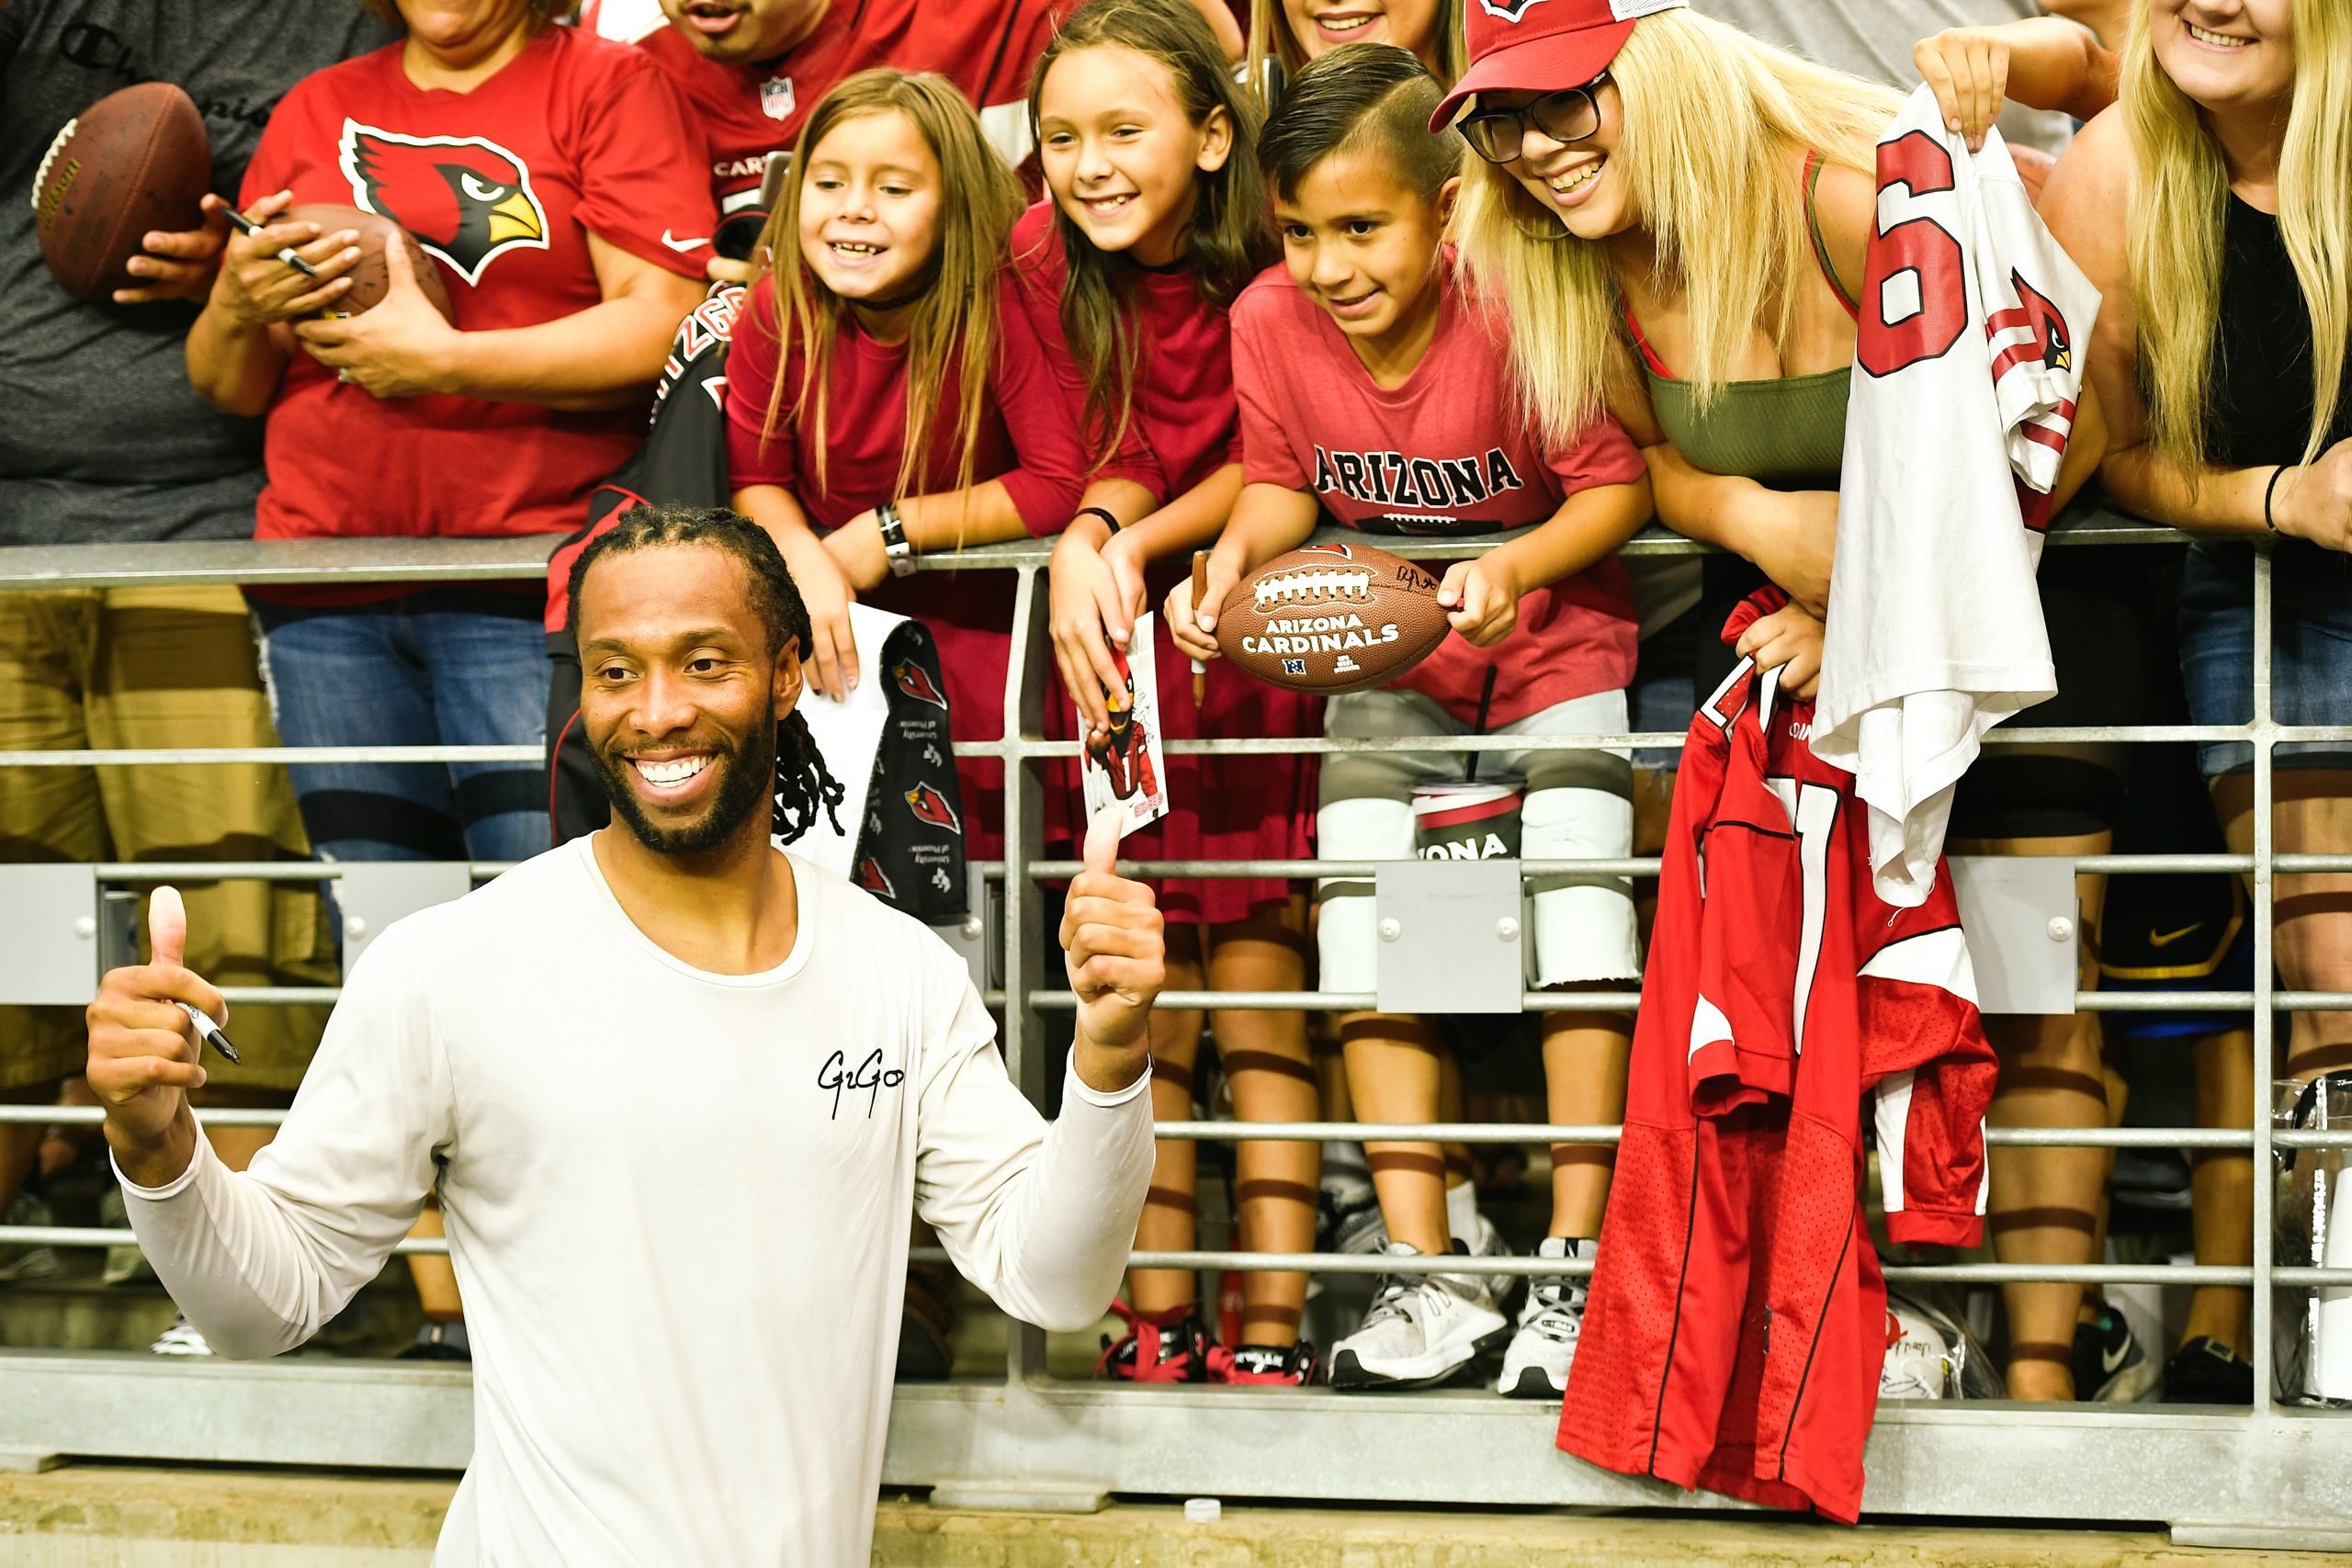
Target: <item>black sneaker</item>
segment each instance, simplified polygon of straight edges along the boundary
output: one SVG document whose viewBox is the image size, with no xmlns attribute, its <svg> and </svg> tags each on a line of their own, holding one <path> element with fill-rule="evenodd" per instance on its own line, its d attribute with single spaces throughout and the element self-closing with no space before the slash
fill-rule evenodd
<svg viewBox="0 0 2352 1568">
<path fill-rule="evenodd" d="M 2248 1406 L 2253 1403 L 2255 1370 L 2251 1362 L 2236 1353 L 2232 1346 L 2211 1337 L 2199 1337 L 2188 1341 L 2168 1359 L 2163 1370 L 2163 1402 L 2182 1404 Z"/>
<path fill-rule="evenodd" d="M 2096 1321 L 2076 1324 L 2071 1359 L 2077 1402 L 2132 1402 L 2143 1400 L 2155 1386 L 2161 1371 L 2146 1358 L 2122 1312 L 2104 1306 Z"/>
<path fill-rule="evenodd" d="M 1104 1335 L 1095 1373 L 1098 1379 L 1143 1382 L 1200 1383 L 1208 1380 L 1210 1340 L 1198 1316 L 1196 1303 L 1187 1303 L 1157 1314 L 1139 1314 L 1124 1301 L 1114 1300 L 1112 1309 L 1128 1326 L 1128 1332 L 1115 1342 Z"/>
<path fill-rule="evenodd" d="M 416 1341 L 398 1353 L 396 1359 L 470 1363 L 470 1348 L 464 1322 L 429 1322 L 420 1329 Z"/>
</svg>

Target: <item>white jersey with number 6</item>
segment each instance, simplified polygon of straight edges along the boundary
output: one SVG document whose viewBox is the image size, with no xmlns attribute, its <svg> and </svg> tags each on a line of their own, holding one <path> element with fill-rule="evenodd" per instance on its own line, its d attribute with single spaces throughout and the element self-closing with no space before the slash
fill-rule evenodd
<svg viewBox="0 0 2352 1568">
<path fill-rule="evenodd" d="M 1821 759 L 1852 773 L 1868 812 L 1874 885 L 1888 904 L 1914 908 L 1926 898 L 1939 862 L 1955 784 L 1977 754 L 1983 732 L 2057 689 L 2034 581 L 2051 497 L 2070 434 L 2099 296 L 2039 220 L 1997 130 L 1975 154 L 1943 127 L 1932 95 L 1922 86 L 1881 136 L 1877 148 L 1877 222 L 1870 241 L 1848 423 L 1825 651 L 1812 746 Z"/>
</svg>

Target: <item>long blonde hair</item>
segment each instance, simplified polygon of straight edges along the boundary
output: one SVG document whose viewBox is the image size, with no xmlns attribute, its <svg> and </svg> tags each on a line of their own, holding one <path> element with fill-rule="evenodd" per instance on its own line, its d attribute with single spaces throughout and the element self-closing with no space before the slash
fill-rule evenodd
<svg viewBox="0 0 2352 1568">
<path fill-rule="evenodd" d="M 1623 104 L 1623 129 L 1612 154 L 1656 248 L 1659 283 L 1684 295 L 1692 344 L 1684 370 L 1702 411 L 1720 395 L 1731 367 L 1777 297 L 1770 328 L 1785 351 L 1792 320 L 1792 280 L 1810 252 L 1804 192 L 1790 166 L 1807 149 L 1838 165 L 1873 172 L 1875 139 L 1902 101 L 1891 89 L 1805 61 L 1684 8 L 1641 18 L 1609 68 Z M 1549 437 L 1566 440 L 1602 412 L 1604 378 L 1623 358 L 1617 288 L 1601 245 L 1575 237 L 1504 168 L 1469 157 L 1454 230 L 1473 274 L 1507 301 L 1513 324 L 1514 364 L 1521 390 Z"/>
<path fill-rule="evenodd" d="M 1307 61 L 1283 13 L 1283 0 L 1251 0 L 1248 29 L 1246 78 L 1266 110 L 1272 111 L 1275 73 L 1271 67 L 1279 64 L 1283 77 L 1295 77 Z M 1462 0 L 1438 0 L 1437 22 L 1439 36 L 1434 72 L 1442 85 L 1451 86 L 1466 67 Z"/>
<path fill-rule="evenodd" d="M 850 321 L 851 303 L 816 278 L 800 250 L 799 216 L 810 153 L 832 130 L 856 118 L 894 111 L 903 114 L 923 138 L 940 164 L 941 197 L 932 282 L 913 309 L 908 342 L 906 421 L 896 493 L 903 498 L 939 484 L 927 461 L 942 389 L 952 376 L 959 379 L 956 491 L 971 489 L 978 436 L 999 341 L 998 284 L 1012 230 L 1025 201 L 1018 178 L 989 144 L 972 107 L 944 76 L 881 68 L 855 73 L 828 92 L 810 113 L 794 146 L 791 177 L 753 252 L 770 255 L 773 269 L 760 286 L 771 288 L 778 322 L 778 375 L 770 393 L 762 440 L 774 440 L 786 414 L 785 366 L 796 343 L 802 348 L 802 373 L 791 397 L 790 418 L 810 433 L 817 488 L 827 489 L 829 372 L 834 348 Z"/>
<path fill-rule="evenodd" d="M 2199 108 L 2154 59 L 2147 4 L 2136 5 L 2124 62 L 2121 99 L 2135 164 L 2126 254 L 2136 313 L 2140 367 L 2151 438 L 2158 455 L 2195 479 L 2208 457 L 2205 437 L 2218 320 L 2229 174 Z M 2277 175 L 2278 228 L 2302 296 L 2312 333 L 2313 418 L 2301 461 L 2318 457 L 2343 394 L 2347 337 L 2352 337 L 2352 17 L 2341 0 L 2294 0 L 2295 85 Z"/>
</svg>

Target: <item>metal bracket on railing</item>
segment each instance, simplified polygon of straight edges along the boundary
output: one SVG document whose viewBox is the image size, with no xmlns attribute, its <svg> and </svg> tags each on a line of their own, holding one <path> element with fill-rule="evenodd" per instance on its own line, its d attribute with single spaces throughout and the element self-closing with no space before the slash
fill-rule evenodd
<svg viewBox="0 0 2352 1568">
<path fill-rule="evenodd" d="M 1520 1012 L 1525 979 L 1521 871 L 1518 859 L 1481 861 L 1403 861 L 1380 863 L 1375 871 L 1377 1001 L 1381 1011 L 1392 1013 L 1508 1014 Z"/>
<path fill-rule="evenodd" d="M 2065 857 L 1970 856 L 1951 858 L 1949 863 L 1974 976 L 1980 1010 L 1986 1014 L 2071 1014 L 2075 1012 L 2080 941 L 2078 904 L 2073 863 Z"/>
<path fill-rule="evenodd" d="M 0 864 L 0 1004 L 85 1006 L 92 998 L 108 944 L 103 938 L 104 906 L 95 866 L 85 864 Z"/>
<path fill-rule="evenodd" d="M 996 921 L 991 919 L 989 884 L 977 868 L 969 871 L 967 880 L 967 912 L 960 921 L 931 927 L 964 960 L 975 987 L 984 993 L 1002 987 L 1001 978 L 992 974 L 991 955 L 1000 949 Z"/>
<path fill-rule="evenodd" d="M 473 885 L 469 862 L 356 862 L 341 863 L 334 891 L 342 919 L 343 972 L 346 980 L 362 952 L 391 923 L 409 915 L 467 896 Z"/>
</svg>

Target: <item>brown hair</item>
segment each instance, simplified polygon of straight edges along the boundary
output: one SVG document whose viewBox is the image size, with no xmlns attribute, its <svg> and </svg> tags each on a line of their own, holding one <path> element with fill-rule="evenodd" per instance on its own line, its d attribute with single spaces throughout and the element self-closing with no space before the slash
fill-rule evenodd
<svg viewBox="0 0 2352 1568">
<path fill-rule="evenodd" d="M 1091 47 L 1121 46 L 1155 60 L 1166 69 L 1188 122 L 1197 129 L 1221 109 L 1232 126 L 1232 149 L 1221 169 L 1196 173 L 1196 197 L 1187 232 L 1187 265 L 1202 299 L 1227 307 L 1276 255 L 1268 200 L 1256 160 L 1257 105 L 1238 82 L 1205 19 L 1188 0 L 1089 0 L 1056 32 L 1033 72 L 1028 96 L 1032 137 L 1042 144 L 1040 104 L 1044 84 L 1056 62 L 1071 52 Z M 1057 203 L 1054 220 L 1068 268 L 1059 310 L 1063 331 L 1085 377 L 1085 422 L 1102 454 L 1115 448 L 1131 423 L 1137 354 L 1135 300 L 1139 267 L 1129 256 L 1099 251 Z"/>
<path fill-rule="evenodd" d="M 1376 149 L 1398 178 L 1426 202 L 1436 204 L 1448 181 L 1459 175 L 1464 142 L 1452 132 L 1431 133 L 1428 125 L 1442 96 L 1442 88 L 1418 58 L 1399 47 L 1375 42 L 1345 44 L 1311 61 L 1294 79 L 1269 118 L 1259 143 L 1260 164 L 1276 196 L 1288 201 L 1315 167 L 1334 154 Z"/>
<path fill-rule="evenodd" d="M 960 367 L 956 491 L 971 489 L 974 454 L 1000 336 L 997 288 L 1010 233 L 1024 204 L 1020 181 L 989 144 L 972 107 L 944 77 L 881 68 L 854 73 L 828 92 L 810 112 L 796 141 L 785 191 L 753 250 L 770 255 L 772 270 L 754 286 L 771 289 L 777 319 L 779 367 L 797 340 L 803 353 L 803 372 L 792 400 L 791 417 L 811 432 L 817 486 L 827 486 L 828 368 L 852 307 L 816 277 L 800 253 L 799 228 L 802 193 L 812 152 L 840 125 L 858 118 L 897 111 L 916 127 L 940 164 L 942 201 L 930 285 L 913 308 L 908 342 L 906 424 L 897 490 L 902 497 L 939 484 L 927 463 L 941 389 Z M 773 439 L 783 418 L 786 378 L 780 372 L 769 398 L 762 440 Z"/>
</svg>

